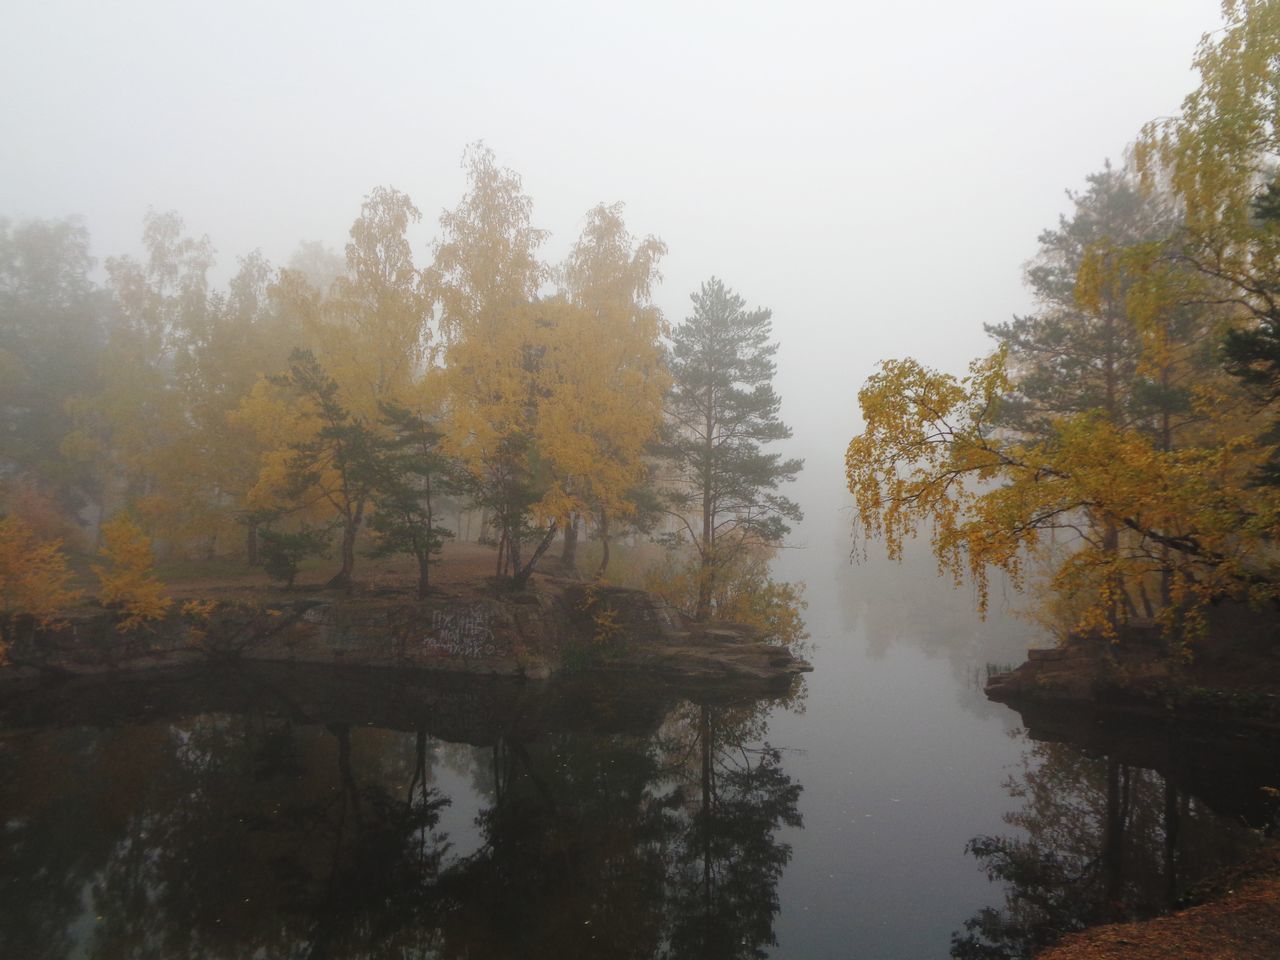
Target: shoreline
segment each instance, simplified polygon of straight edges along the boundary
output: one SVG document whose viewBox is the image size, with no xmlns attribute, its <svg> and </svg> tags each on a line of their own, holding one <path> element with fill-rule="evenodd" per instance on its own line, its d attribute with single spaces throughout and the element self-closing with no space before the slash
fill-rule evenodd
<svg viewBox="0 0 1280 960">
<path fill-rule="evenodd" d="M 457 673 L 541 680 L 566 672 L 632 673 L 699 680 L 734 679 L 779 683 L 811 669 L 808 663 L 741 624 L 689 622 L 645 591 L 541 577 L 528 589 L 513 593 L 496 590 L 483 581 L 465 584 L 463 590 L 416 601 L 396 595 L 335 596 L 316 592 L 286 596 L 262 594 L 179 603 L 163 619 L 127 635 L 118 633 L 108 611 L 80 611 L 52 629 L 34 631 L 10 650 L 10 662 L 0 667 L 0 681 L 116 674 L 235 661 L 378 668 L 416 672 Z"/>
<path fill-rule="evenodd" d="M 1254 830 L 1267 833 L 1277 825 L 1277 796 L 1265 787 L 1244 792 L 1234 785 L 1242 779 L 1266 783 L 1280 738 L 1280 692 L 1275 649 L 1270 643 L 1236 637 L 1204 645 L 1202 663 L 1169 656 L 1149 631 L 1127 647 L 1095 638 L 1074 638 L 1060 648 L 1028 651 L 1028 659 L 1013 671 L 992 676 L 984 687 L 987 697 L 1018 712 L 1029 736 L 1034 740 L 1066 743 L 1086 752 L 1104 753 L 1127 764 L 1152 769 L 1203 799 L 1211 808 L 1238 818 Z M 1036 954 L 1037 960 L 1192 960 L 1199 958 L 1258 960 L 1280 956 L 1280 841 L 1271 840 L 1254 856 L 1211 877 L 1188 892 L 1179 908 L 1142 920 L 1098 924 L 1064 936 L 1059 943 Z"/>
<path fill-rule="evenodd" d="M 1280 842 L 1273 841 L 1267 849 L 1251 860 L 1209 879 L 1193 904 L 1167 914 L 1140 921 L 1103 924 L 1064 936 L 1061 942 L 1037 954 L 1035 960 L 1272 960 L 1280 950 Z"/>
</svg>

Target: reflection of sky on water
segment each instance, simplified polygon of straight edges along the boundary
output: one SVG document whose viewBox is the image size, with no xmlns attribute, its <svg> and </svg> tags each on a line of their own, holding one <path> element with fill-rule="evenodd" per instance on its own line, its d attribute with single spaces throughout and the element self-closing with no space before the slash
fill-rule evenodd
<svg viewBox="0 0 1280 960">
<path fill-rule="evenodd" d="M 1101 731 L 1087 749 L 1027 741 L 1017 713 L 983 699 L 973 669 L 1013 658 L 1026 633 L 998 608 L 985 625 L 946 581 L 920 579 L 918 559 L 907 566 L 918 588 L 906 595 L 872 565 L 847 567 L 798 551 L 783 558 L 783 575 L 807 578 L 813 664 L 802 699 L 786 706 L 730 697 L 702 706 L 668 687 L 586 680 L 570 697 L 550 698 L 525 687 L 456 677 L 383 689 L 383 674 L 318 674 L 295 690 L 287 669 L 240 688 L 152 691 L 145 723 L 119 704 L 115 688 L 95 706 L 92 690 L 28 713 L 27 729 L 0 732 L 0 884 L 0 944 L 6 955 L 57 958 L 156 948 L 164 955 L 220 957 L 321 942 L 333 957 L 379 956 L 359 948 L 374 931 L 412 956 L 505 956 L 518 944 L 530 956 L 737 957 L 758 948 L 778 957 L 946 958 L 952 934 L 985 907 L 1003 910 L 1012 887 L 987 882 L 983 867 L 1038 862 L 1044 853 L 1097 860 L 1122 792 L 1132 798 L 1123 822 L 1123 856 L 1098 861 L 1126 868 L 1126 895 L 1149 905 L 1166 896 L 1162 869 L 1180 882 L 1241 849 L 1250 836 L 1144 766 L 1163 764 L 1185 778 L 1199 760 L 1125 731 Z M 1047 924 L 1098 915 L 1093 894 L 1045 916 L 1021 917 L 1018 937 L 1040 937 Z M 1163 858 L 1166 801 L 1178 815 L 1171 871 Z M 1107 893 L 1119 873 L 1099 871 L 1089 889 Z M 965 851 L 970 840 L 993 837 L 982 862 Z M 1270 776 L 1266 750 L 1248 766 L 1252 777 Z M 1035 783 L 1054 784 L 1041 800 L 1028 801 Z M 1225 810 L 1235 801 L 1229 790 L 1213 800 Z"/>
</svg>

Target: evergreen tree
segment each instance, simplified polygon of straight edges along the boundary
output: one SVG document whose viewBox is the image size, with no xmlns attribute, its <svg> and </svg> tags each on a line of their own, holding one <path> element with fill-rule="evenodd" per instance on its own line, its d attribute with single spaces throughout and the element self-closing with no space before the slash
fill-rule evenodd
<svg viewBox="0 0 1280 960">
<path fill-rule="evenodd" d="M 363 419 L 351 413 L 339 399 L 339 386 L 308 350 L 296 350 L 291 357 L 289 373 L 272 379 L 274 383 L 291 391 L 306 404 L 306 415 L 316 422 L 316 430 L 309 439 L 291 445 L 292 454 L 287 464 L 287 496 L 299 506 L 313 500 L 323 500 L 331 505 L 342 528 L 341 569 L 328 583 L 328 588 L 350 590 L 355 560 L 355 544 L 376 481 L 375 456 L 377 441 L 373 432 Z"/>
<path fill-rule="evenodd" d="M 1144 380 L 1151 363 L 1144 363 L 1145 332 L 1134 323 L 1128 303 L 1133 280 L 1121 274 L 1090 298 L 1081 298 L 1080 279 L 1085 262 L 1105 251 L 1117 254 L 1126 249 L 1167 239 L 1178 227 L 1176 206 L 1160 195 L 1145 195 L 1133 175 L 1109 166 L 1088 177 L 1086 191 L 1068 194 L 1074 209 L 1059 219 L 1058 227 L 1039 234 L 1040 254 L 1027 266 L 1026 280 L 1038 307 L 1033 313 L 985 329 L 1007 352 L 1014 389 L 1003 400 L 999 414 L 1001 425 L 1025 435 L 1053 436 L 1063 416 L 1094 410 L 1116 425 L 1137 426 L 1151 418 L 1154 390 Z M 1177 330 L 1175 336 L 1182 340 L 1189 331 Z"/>
<path fill-rule="evenodd" d="M 370 556 L 384 556 L 407 553 L 415 557 L 418 567 L 417 597 L 425 600 L 429 590 L 429 566 L 453 532 L 437 524 L 440 514 L 440 497 L 457 489 L 451 474 L 456 470 L 438 449 L 441 433 L 432 422 L 419 412 L 387 404 L 383 409 L 383 422 L 390 434 L 380 442 L 374 496 L 377 508 L 369 524 L 378 536 Z"/>
<path fill-rule="evenodd" d="M 1259 262 L 1270 267 L 1255 268 L 1252 279 L 1255 301 L 1250 304 L 1251 323 L 1227 331 L 1223 345 L 1223 357 L 1227 371 L 1245 385 L 1263 408 L 1273 406 L 1280 397 L 1280 306 L 1276 303 L 1280 290 L 1280 277 L 1275 269 L 1275 258 L 1258 257 Z M 1275 244 L 1280 235 L 1280 180 L 1268 185 L 1253 201 L 1253 228 L 1264 239 L 1256 245 Z M 1275 451 L 1255 476 L 1256 482 L 1270 486 L 1280 485 L 1280 416 L 1273 416 L 1273 426 L 1258 438 L 1263 442 L 1277 445 Z"/>
<path fill-rule="evenodd" d="M 745 301 L 714 277 L 692 296 L 693 314 L 673 331 L 668 363 L 673 382 L 666 407 L 668 429 L 663 451 L 670 468 L 671 512 L 680 519 L 697 552 L 700 572 L 696 617 L 703 620 L 710 614 L 717 574 L 745 550 L 778 544 L 802 515 L 797 504 L 776 492 L 782 482 L 794 479 L 804 461 L 764 452 L 762 444 L 791 437 L 791 430 L 779 417 L 780 399 L 772 387 L 777 346 L 771 343 L 771 310 L 747 310 Z"/>
<path fill-rule="evenodd" d="M 329 546 L 330 532 L 329 528 L 311 529 L 304 524 L 300 530 L 288 532 L 262 527 L 259 531 L 261 560 L 264 571 L 273 579 L 283 582 L 286 589 L 292 589 L 301 561 L 307 557 L 320 555 L 326 552 Z"/>
</svg>

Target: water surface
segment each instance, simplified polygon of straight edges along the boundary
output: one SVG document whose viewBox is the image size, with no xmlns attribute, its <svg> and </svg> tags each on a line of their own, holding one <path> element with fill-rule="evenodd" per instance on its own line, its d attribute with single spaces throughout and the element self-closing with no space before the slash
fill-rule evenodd
<svg viewBox="0 0 1280 960">
<path fill-rule="evenodd" d="M 29 958 L 110 957 L 666 957 L 670 958 L 1018 956 L 1083 923 L 1163 910 L 1205 873 L 1246 853 L 1275 812 L 1261 786 L 1280 783 L 1274 744 L 1247 741 L 1226 745 L 1165 728 L 1137 728 L 1056 715 L 1024 718 L 980 695 L 985 664 L 1017 660 L 1029 632 L 999 606 L 985 624 L 973 616 L 970 596 L 913 568 L 854 567 L 802 556 L 786 562 L 808 581 L 815 671 L 799 689 L 693 688 L 581 677 L 559 685 L 262 666 L 200 678 L 134 677 L 122 683 L 80 682 L 9 696 L 0 708 L 0 956 Z"/>
</svg>

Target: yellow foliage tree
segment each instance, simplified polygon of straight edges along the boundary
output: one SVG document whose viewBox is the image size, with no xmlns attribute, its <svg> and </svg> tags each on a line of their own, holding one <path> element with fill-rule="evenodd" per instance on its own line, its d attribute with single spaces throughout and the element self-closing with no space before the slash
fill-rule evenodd
<svg viewBox="0 0 1280 960">
<path fill-rule="evenodd" d="M 567 306 L 546 330 L 548 349 L 546 361 L 554 371 L 540 427 L 542 456 L 555 464 L 562 496 L 562 522 L 569 522 L 567 514 L 587 510 L 594 516 L 603 547 L 599 576 L 607 570 L 610 518 L 628 519 L 636 513 L 634 493 L 647 480 L 646 450 L 661 426 L 662 401 L 670 381 L 662 365 L 660 337 L 666 329 L 660 312 L 650 301 L 651 290 L 659 278 L 658 264 L 667 246 L 652 235 L 636 244 L 624 225 L 621 204 L 601 205 L 588 212 L 586 225 L 561 272 Z"/>
<path fill-rule="evenodd" d="M 407 195 L 393 188 L 377 187 L 363 201 L 359 217 L 352 224 L 345 252 L 347 273 L 334 280 L 324 299 L 308 312 L 317 358 L 341 388 L 342 402 L 357 416 L 371 422 L 378 420 L 380 403 L 397 402 L 422 371 L 429 342 L 428 321 L 432 307 L 407 237 L 408 228 L 422 217 Z"/>
<path fill-rule="evenodd" d="M 1133 152 L 1145 194 L 1140 195 L 1110 173 L 1092 180 L 1094 199 L 1120 200 L 1145 217 L 1105 221 L 1096 204 L 1077 225 L 1063 219 L 1060 249 L 1082 254 L 1031 268 L 1033 286 L 1051 282 L 1058 310 L 1033 327 L 1017 323 L 993 330 L 1009 349 L 974 365 L 966 379 L 947 376 L 908 360 L 885 363 L 860 394 L 867 430 L 850 443 L 845 464 L 865 534 L 883 536 L 892 555 L 921 526 L 932 527 L 934 549 L 943 568 L 974 575 L 985 603 L 985 568 L 999 566 L 1019 577 L 1025 556 L 1048 538 L 1058 541 L 1050 582 L 1082 627 L 1112 633 L 1136 592 L 1147 606 L 1143 580 L 1158 582 L 1166 627 L 1180 614 L 1193 635 L 1208 601 L 1221 596 L 1272 598 L 1280 595 L 1280 565 L 1273 545 L 1280 526 L 1280 314 L 1275 295 L 1280 276 L 1280 186 L 1274 165 L 1280 144 L 1280 5 L 1272 0 L 1223 0 L 1224 28 L 1203 38 L 1194 62 L 1201 79 L 1177 115 L 1147 124 Z"/>
<path fill-rule="evenodd" d="M 500 566 L 522 581 L 560 528 L 585 512 L 605 526 L 609 516 L 628 516 L 634 509 L 629 495 L 644 477 L 643 450 L 659 426 L 666 379 L 660 364 L 661 313 L 648 301 L 665 245 L 651 236 L 636 244 L 626 230 L 619 205 L 597 207 L 588 214 L 586 228 L 561 272 L 565 287 L 559 296 L 539 298 L 539 288 L 552 274 L 536 255 L 545 234 L 530 226 L 531 205 L 515 173 L 498 167 L 490 150 L 477 144 L 465 156 L 470 188 L 456 211 L 445 213 L 430 282 L 440 307 L 447 420 L 444 448 L 467 467 L 478 501 L 493 512 L 501 537 Z M 526 559 L 522 545 L 530 537 L 536 544 Z"/>
<path fill-rule="evenodd" d="M 499 571 L 509 570 L 516 581 L 523 581 L 551 542 L 566 507 L 536 447 L 537 424 L 551 377 L 546 361 L 548 331 L 558 320 L 564 304 L 537 304 L 536 297 L 549 272 L 536 253 L 546 234 L 530 226 L 532 202 L 522 191 L 519 175 L 498 166 L 491 150 L 476 144 L 464 156 L 469 188 L 458 208 L 441 216 L 442 240 L 437 244 L 428 282 L 439 307 L 444 366 L 441 372 L 447 414 L 442 449 L 460 461 L 469 475 L 474 499 L 491 512 L 500 534 Z M 523 544 L 532 537 L 537 543 L 527 560 L 523 553 Z"/>
<path fill-rule="evenodd" d="M 1280 180 L 1275 162 L 1280 154 L 1280 5 L 1271 0 L 1223 0 L 1224 28 L 1204 36 L 1193 62 L 1201 81 L 1176 115 L 1146 125 L 1135 154 L 1148 185 L 1165 185 L 1185 210 L 1185 227 L 1161 256 L 1182 266 L 1197 280 L 1183 294 L 1184 300 L 1215 305 L 1219 322 L 1227 328 L 1218 345 L 1227 370 L 1246 389 L 1254 410 L 1266 413 L 1257 423 L 1256 443 L 1272 447 L 1271 457 L 1256 477 L 1262 483 L 1280 486 L 1280 445 L 1276 444 L 1280 419 L 1280 306 L 1275 293 L 1280 284 Z"/>
<path fill-rule="evenodd" d="M 1179 606 L 1193 613 L 1221 594 L 1277 595 L 1275 569 L 1262 544 L 1276 516 L 1275 496 L 1248 483 L 1267 451 L 1252 444 L 1247 433 L 1218 432 L 1210 442 L 1166 450 L 1148 433 L 1116 424 L 1097 410 L 1059 418 L 1052 433 L 1022 437 L 997 429 L 998 409 L 1011 388 L 1002 351 L 974 364 L 964 379 L 929 369 L 910 359 L 885 362 L 859 393 L 866 430 L 851 441 L 846 456 L 847 480 L 856 500 L 862 533 L 885 540 L 890 557 L 900 557 L 904 541 L 922 526 L 931 529 L 934 551 L 943 570 L 973 577 L 985 610 L 988 567 L 1000 567 L 1019 585 L 1026 555 L 1048 536 L 1070 538 L 1075 546 L 1052 576 L 1056 590 L 1094 599 L 1076 627 L 1113 634 L 1118 585 L 1168 569 L 1172 572 L 1170 617 Z M 1124 532 L 1116 543 L 1098 532 L 1112 529 Z M 1203 407 L 1200 415 L 1211 420 L 1217 411 Z"/>
<path fill-rule="evenodd" d="M 27 523 L 17 517 L 0 517 L 0 663 L 5 662 L 11 645 L 15 642 L 20 622 L 26 617 L 39 626 L 49 626 L 80 597 L 80 592 L 70 586 L 73 576 L 69 569 L 59 540 L 40 540 Z"/>
<path fill-rule="evenodd" d="M 122 633 L 131 632 L 148 622 L 164 617 L 172 603 L 171 598 L 164 596 L 164 587 L 153 575 L 153 558 L 150 539 L 126 513 L 120 513 L 103 526 L 101 556 L 106 563 L 91 566 L 100 583 L 100 599 L 103 606 L 117 611 L 120 617 L 116 630 Z"/>
<path fill-rule="evenodd" d="M 330 581 L 331 586 L 350 588 L 355 559 L 355 545 L 365 518 L 369 494 L 365 486 L 352 483 L 342 454 L 315 464 L 314 482 L 299 490 L 296 465 L 300 451 L 313 450 L 335 440 L 333 414 L 340 413 L 346 427 L 361 429 L 370 440 L 378 437 L 383 405 L 403 405 L 420 393 L 427 360 L 430 305 L 405 232 L 421 215 L 404 193 L 379 186 L 365 198 L 346 247 L 346 273 L 335 278 L 326 294 L 315 290 L 300 271 L 284 270 L 272 291 L 281 309 L 297 319 L 313 349 L 292 354 L 285 374 L 263 379 L 245 394 L 227 422 L 253 436 L 260 453 L 256 480 L 245 493 L 246 517 L 287 512 L 315 516 L 327 512 L 342 524 L 342 570 Z M 326 393 L 323 402 L 315 389 L 322 379 Z"/>
</svg>

